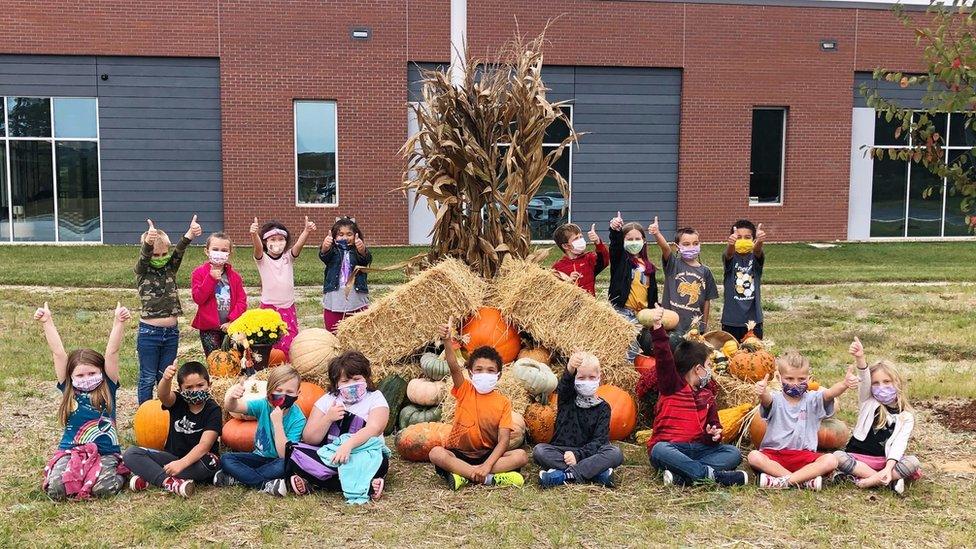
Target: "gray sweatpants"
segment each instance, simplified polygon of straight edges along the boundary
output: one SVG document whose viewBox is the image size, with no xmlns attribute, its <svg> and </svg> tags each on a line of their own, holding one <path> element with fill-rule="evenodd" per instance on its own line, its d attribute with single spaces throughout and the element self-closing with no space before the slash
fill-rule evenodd
<svg viewBox="0 0 976 549">
<path fill-rule="evenodd" d="M 130 447 L 123 453 L 123 460 L 133 473 L 141 477 L 151 484 L 159 487 L 163 487 L 163 481 L 169 476 L 163 471 L 163 466 L 180 458 L 164 451 L 141 447 Z M 211 483 L 218 467 L 218 462 L 214 454 L 206 454 L 203 458 L 185 468 L 177 477 L 181 479 L 193 480 L 198 483 Z"/>
<path fill-rule="evenodd" d="M 116 472 L 120 461 L 117 455 L 100 456 L 101 467 L 96 481 L 91 490 L 92 497 L 98 497 L 114 495 L 121 491 L 124 484 L 124 478 Z M 63 500 L 68 497 L 62 478 L 71 458 L 71 454 L 65 454 L 52 466 L 47 479 L 47 493 L 53 500 Z"/>
<path fill-rule="evenodd" d="M 619 467 L 623 462 L 623 454 L 619 448 L 611 444 L 604 445 L 593 455 L 578 461 L 575 466 L 568 466 L 564 459 L 565 452 L 578 450 L 578 448 L 550 445 L 552 444 L 535 444 L 533 451 L 533 458 L 540 467 L 548 469 L 570 470 L 577 479 L 589 480 L 595 477 L 607 469 Z"/>
</svg>

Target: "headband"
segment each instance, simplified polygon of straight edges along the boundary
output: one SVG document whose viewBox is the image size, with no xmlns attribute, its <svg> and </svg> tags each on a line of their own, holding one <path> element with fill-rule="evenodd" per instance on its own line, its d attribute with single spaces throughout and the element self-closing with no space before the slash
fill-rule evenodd
<svg viewBox="0 0 976 549">
<path fill-rule="evenodd" d="M 288 233 L 280 228 L 274 228 L 262 234 L 264 241 L 272 236 L 278 235 L 288 238 Z"/>
</svg>

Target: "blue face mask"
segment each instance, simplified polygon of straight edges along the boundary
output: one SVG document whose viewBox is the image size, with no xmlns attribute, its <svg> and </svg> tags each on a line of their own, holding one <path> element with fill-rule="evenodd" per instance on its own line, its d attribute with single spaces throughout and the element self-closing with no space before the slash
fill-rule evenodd
<svg viewBox="0 0 976 549">
<path fill-rule="evenodd" d="M 797 384 L 789 384 L 784 382 L 782 385 L 784 394 L 793 398 L 799 398 L 803 396 L 808 390 L 808 383 L 804 382 Z"/>
<path fill-rule="evenodd" d="M 339 248 L 339 249 L 344 251 L 349 250 L 350 246 L 347 240 L 343 239 L 338 239 L 334 241 Z"/>
</svg>

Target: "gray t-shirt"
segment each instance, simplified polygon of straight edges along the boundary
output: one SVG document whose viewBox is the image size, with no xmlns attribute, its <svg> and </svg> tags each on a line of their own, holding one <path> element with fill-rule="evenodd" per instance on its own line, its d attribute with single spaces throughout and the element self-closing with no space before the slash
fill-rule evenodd
<svg viewBox="0 0 976 549">
<path fill-rule="evenodd" d="M 781 392 L 772 393 L 772 402 L 769 408 L 761 407 L 761 417 L 769 422 L 760 449 L 770 449 L 779 450 L 783 449 L 816 451 L 818 446 L 818 431 L 822 419 L 832 416 L 834 412 L 834 400 L 825 405 L 822 391 L 807 391 L 795 406 L 790 404 Z"/>
<path fill-rule="evenodd" d="M 757 258 L 753 253 L 743 254 L 734 253 L 730 259 L 724 259 L 724 305 L 722 313 L 722 324 L 739 327 L 745 327 L 748 321 L 753 321 L 760 325 L 763 321 L 760 295 L 762 274 L 765 254 Z"/>
<path fill-rule="evenodd" d="M 677 253 L 672 253 L 664 263 L 665 276 L 663 306 L 677 313 L 679 317 L 678 333 L 685 334 L 692 326 L 692 320 L 697 316 L 703 316 L 704 306 L 707 301 L 718 297 L 717 285 L 709 268 L 705 265 L 693 266 L 684 261 Z M 703 318 L 698 330 L 705 331 L 705 326 Z"/>
</svg>

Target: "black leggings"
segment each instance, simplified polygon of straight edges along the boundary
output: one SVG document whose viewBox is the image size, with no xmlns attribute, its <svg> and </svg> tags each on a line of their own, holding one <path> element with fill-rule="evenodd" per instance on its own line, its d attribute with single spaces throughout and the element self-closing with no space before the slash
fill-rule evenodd
<svg viewBox="0 0 976 549">
<path fill-rule="evenodd" d="M 749 330 L 744 326 L 733 326 L 722 324 L 722 330 L 735 337 L 736 341 L 741 341 L 747 332 Z M 759 323 L 754 326 L 753 332 L 758 339 L 763 339 L 763 323 Z"/>
<path fill-rule="evenodd" d="M 151 484 L 162 487 L 164 481 L 168 476 L 163 469 L 163 466 L 180 458 L 167 452 L 141 447 L 130 447 L 123 453 L 123 460 L 126 466 L 135 474 L 141 477 Z M 208 453 L 196 462 L 190 465 L 177 475 L 178 478 L 190 480 L 197 482 L 211 483 L 219 463 L 217 456 Z"/>
</svg>

